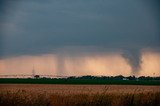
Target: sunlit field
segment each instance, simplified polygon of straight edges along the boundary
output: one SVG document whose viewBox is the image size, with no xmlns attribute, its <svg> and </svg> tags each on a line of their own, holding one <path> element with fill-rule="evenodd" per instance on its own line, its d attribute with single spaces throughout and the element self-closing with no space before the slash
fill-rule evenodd
<svg viewBox="0 0 160 106">
<path fill-rule="evenodd" d="M 81 106 L 87 105 L 88 106 L 140 106 L 160 106 L 160 86 L 148 86 L 128 85 L 56 85 L 30 84 L 1 84 L 0 87 L 0 106 L 6 106 L 10 105 L 15 106 L 63 106 L 72 106 L 76 105 Z"/>
</svg>

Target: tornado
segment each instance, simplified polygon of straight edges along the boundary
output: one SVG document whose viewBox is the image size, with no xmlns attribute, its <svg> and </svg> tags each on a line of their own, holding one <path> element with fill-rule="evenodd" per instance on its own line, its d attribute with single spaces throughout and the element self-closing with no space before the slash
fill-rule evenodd
<svg viewBox="0 0 160 106">
<path fill-rule="evenodd" d="M 138 50 L 125 50 L 122 54 L 122 55 L 127 61 L 131 67 L 132 71 L 132 74 L 138 74 L 139 70 L 140 72 L 141 66 L 141 62 L 142 64 L 141 57 L 141 52 Z"/>
</svg>

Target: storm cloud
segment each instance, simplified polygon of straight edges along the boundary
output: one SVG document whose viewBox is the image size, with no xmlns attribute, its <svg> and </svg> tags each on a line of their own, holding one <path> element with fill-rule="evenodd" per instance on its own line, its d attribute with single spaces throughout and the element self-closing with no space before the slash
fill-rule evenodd
<svg viewBox="0 0 160 106">
<path fill-rule="evenodd" d="M 160 4 L 159 0 L 117 0 L 113 1 L 109 0 L 55 0 L 45 0 L 47 1 L 39 0 L 35 1 L 29 0 L 1 0 L 0 5 L 0 58 L 3 59 L 17 56 L 30 55 L 52 54 L 61 55 L 59 61 L 59 66 L 63 65 L 63 54 L 77 55 L 94 53 L 97 54 L 105 52 L 112 52 L 121 53 L 122 57 L 126 59 L 132 68 L 133 72 L 139 71 L 141 67 L 142 57 L 142 50 L 147 48 L 151 48 L 153 50 L 160 50 Z"/>
</svg>

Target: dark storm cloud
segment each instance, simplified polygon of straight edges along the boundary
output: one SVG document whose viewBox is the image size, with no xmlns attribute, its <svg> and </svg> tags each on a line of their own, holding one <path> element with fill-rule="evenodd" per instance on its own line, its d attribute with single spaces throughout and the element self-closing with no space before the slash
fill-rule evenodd
<svg viewBox="0 0 160 106">
<path fill-rule="evenodd" d="M 105 48 L 99 50 L 117 49 L 121 49 L 128 52 L 124 52 L 123 56 L 128 58 L 128 61 L 133 64 L 133 67 L 139 67 L 140 59 L 140 50 L 144 48 L 159 48 L 160 42 L 160 15 L 159 8 L 160 2 L 157 0 L 118 0 L 114 1 L 108 0 L 55 0 L 48 0 L 44 2 L 43 0 L 31 1 L 33 0 L 17 0 L 15 1 L 7 0 L 11 2 L 3 2 L 0 6 L 4 7 L 1 12 L 1 42 L 3 42 L 3 48 L 2 50 L 3 54 L 0 54 L 0 57 L 19 55 L 28 54 L 40 54 L 54 52 L 58 49 L 66 46 L 70 47 L 71 46 L 90 47 L 101 48 Z M 89 49 L 85 49 L 86 51 Z"/>
</svg>

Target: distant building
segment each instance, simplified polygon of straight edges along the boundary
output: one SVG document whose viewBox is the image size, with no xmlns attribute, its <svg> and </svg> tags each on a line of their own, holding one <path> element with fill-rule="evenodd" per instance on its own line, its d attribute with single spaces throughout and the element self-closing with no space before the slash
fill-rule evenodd
<svg viewBox="0 0 160 106">
<path fill-rule="evenodd" d="M 122 79 L 124 80 L 128 80 L 130 79 L 124 78 Z"/>
</svg>

